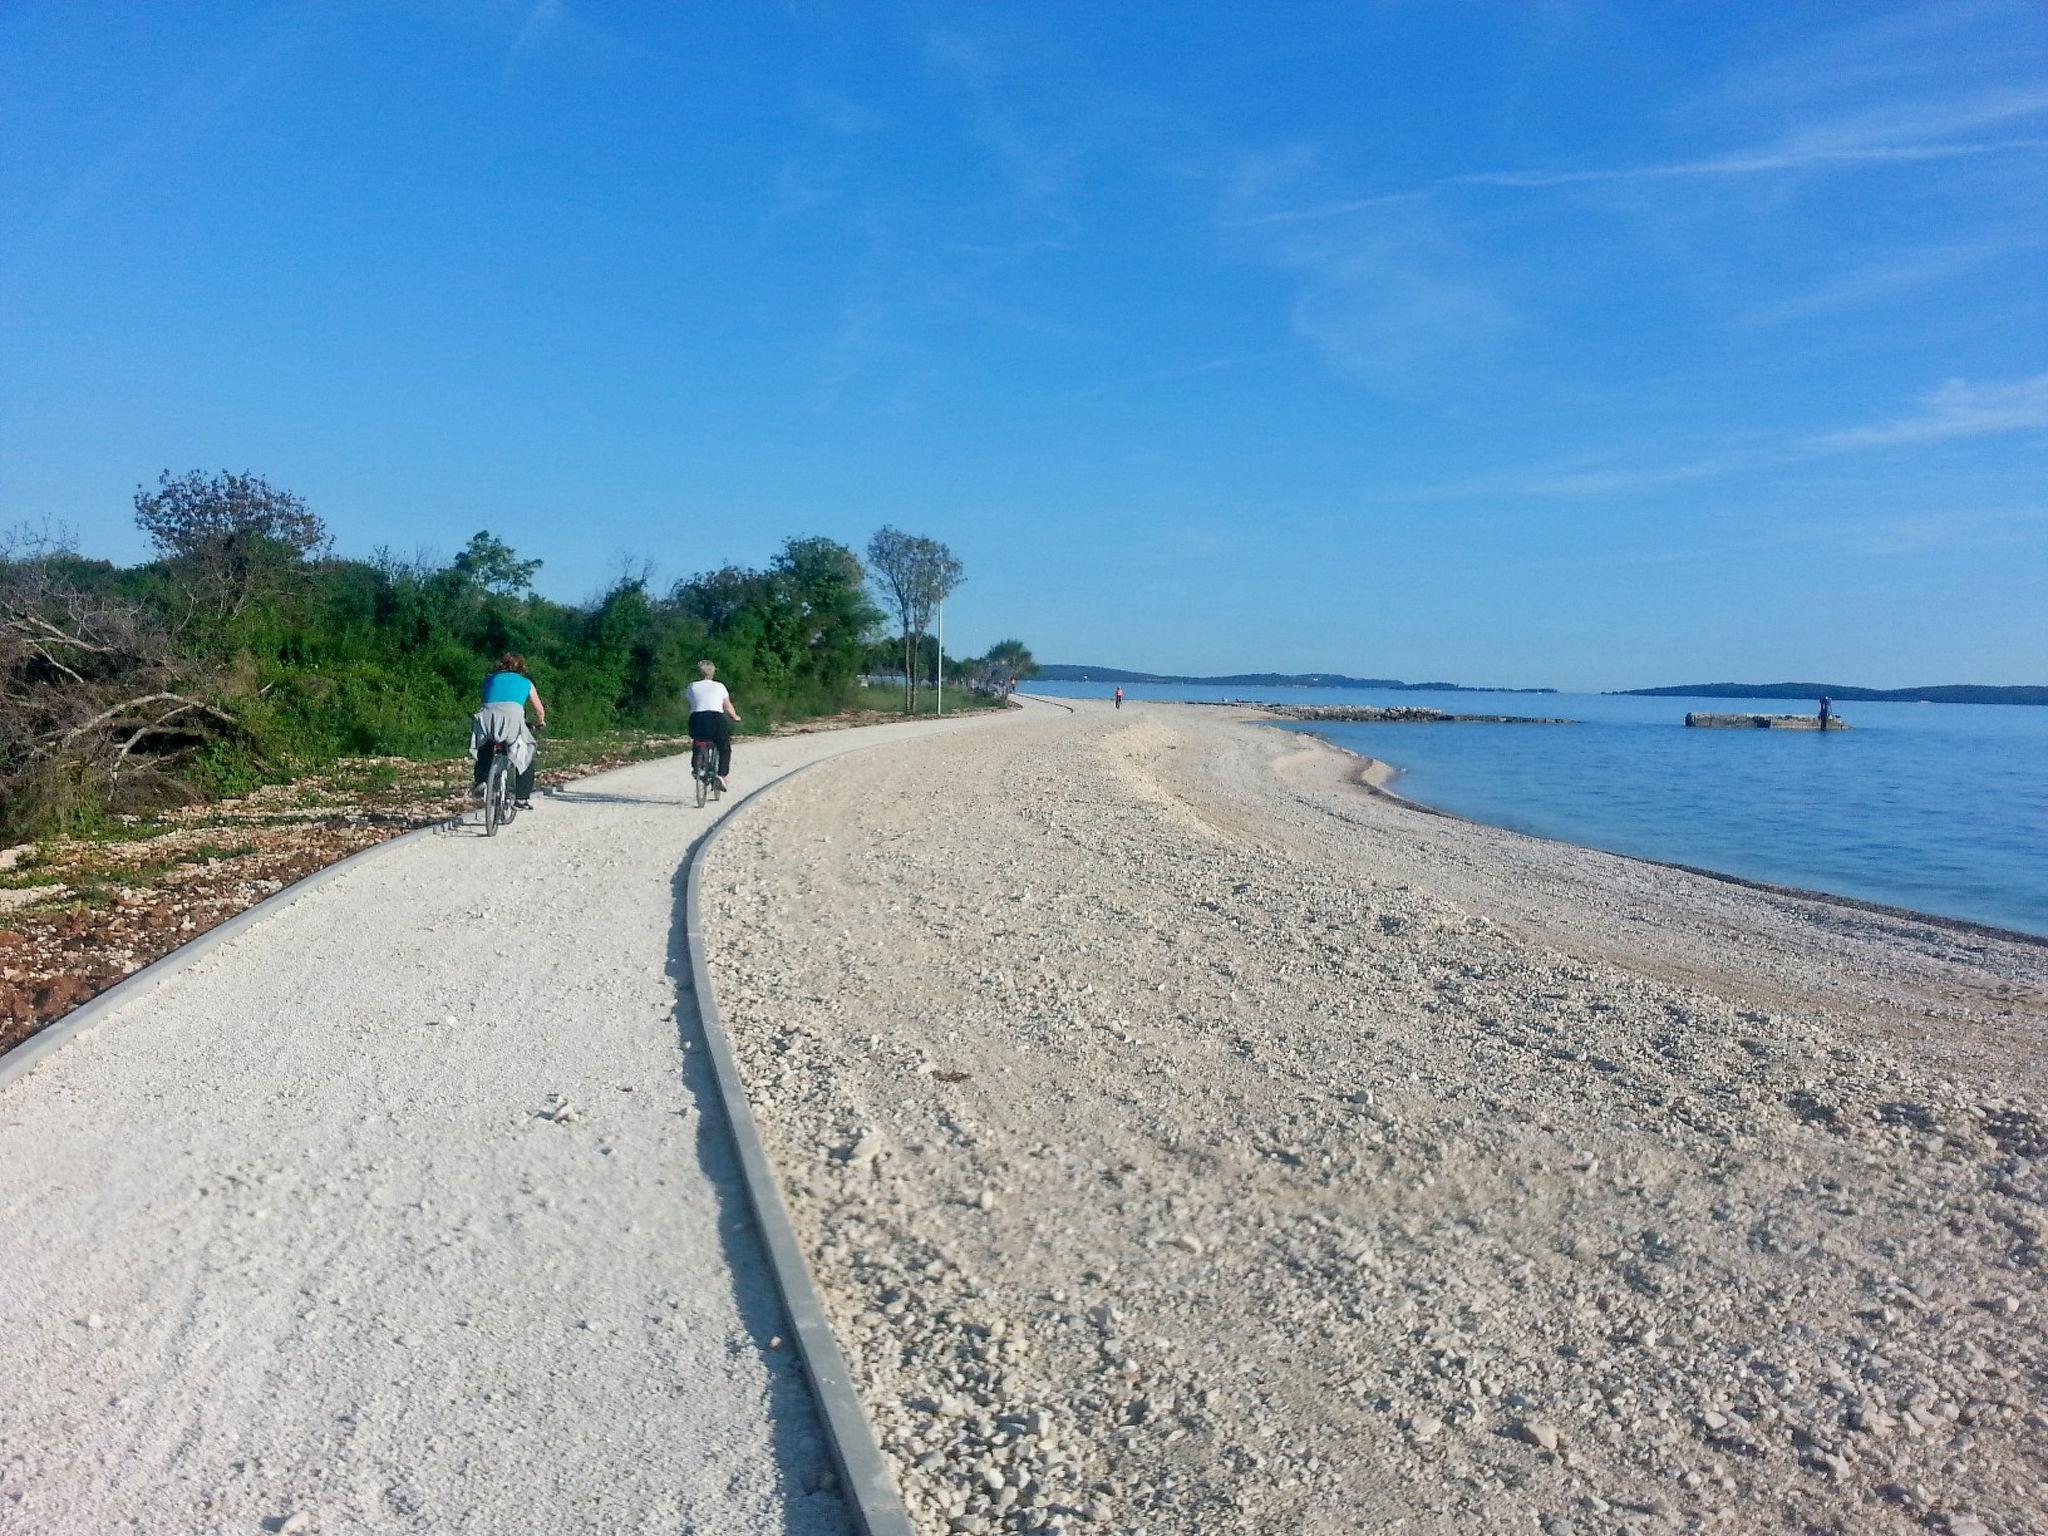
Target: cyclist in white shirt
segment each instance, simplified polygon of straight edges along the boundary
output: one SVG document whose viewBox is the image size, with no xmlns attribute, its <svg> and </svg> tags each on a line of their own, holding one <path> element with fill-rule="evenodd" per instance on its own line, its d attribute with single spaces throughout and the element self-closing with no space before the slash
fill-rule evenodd
<svg viewBox="0 0 2048 1536">
<path fill-rule="evenodd" d="M 685 689 L 689 712 L 689 730 L 692 740 L 715 743 L 717 750 L 718 788 L 726 790 L 732 751 L 729 721 L 738 723 L 742 718 L 733 705 L 729 692 L 724 685 L 715 681 L 715 664 L 707 659 L 698 664 L 700 678 Z"/>
</svg>

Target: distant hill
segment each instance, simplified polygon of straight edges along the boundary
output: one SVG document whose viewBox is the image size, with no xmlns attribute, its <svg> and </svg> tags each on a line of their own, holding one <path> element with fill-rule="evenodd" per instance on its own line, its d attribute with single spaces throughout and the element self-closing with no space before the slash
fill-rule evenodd
<svg viewBox="0 0 2048 1536">
<path fill-rule="evenodd" d="M 1557 692 L 1552 688 L 1476 688 L 1445 682 L 1410 683 L 1388 678 L 1362 678 L 1339 674 L 1292 674 L 1258 673 L 1211 676 L 1170 675 L 1095 666 L 1043 664 L 1034 676 L 1052 681 L 1091 681 L 1107 683 L 1148 683 L 1228 687 L 1313 687 L 1407 691 L 1491 692 L 1544 694 Z"/>
<path fill-rule="evenodd" d="M 1671 696 L 1816 700 L 1823 695 L 1837 701 L 1871 701 L 2048 705 L 2048 686 L 2018 685 L 2007 686 L 1958 684 L 1888 690 L 1824 683 L 1785 683 L 1770 684 L 1712 683 L 1623 690 L 1617 692 L 1637 696 Z"/>
</svg>

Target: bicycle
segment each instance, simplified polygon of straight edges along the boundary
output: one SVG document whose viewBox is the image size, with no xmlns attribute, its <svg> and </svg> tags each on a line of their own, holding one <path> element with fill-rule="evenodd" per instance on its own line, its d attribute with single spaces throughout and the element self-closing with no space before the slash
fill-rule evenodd
<svg viewBox="0 0 2048 1536">
<path fill-rule="evenodd" d="M 485 836 L 494 836 L 500 825 L 509 825 L 517 815 L 516 792 L 517 775 L 510 762 L 510 743 L 500 742 L 495 744 L 485 790 L 483 812 Z"/>
<path fill-rule="evenodd" d="M 691 774 L 695 782 L 696 806 L 702 809 L 708 800 L 718 800 L 724 793 L 717 774 L 717 744 L 711 741 L 692 740 Z"/>
</svg>

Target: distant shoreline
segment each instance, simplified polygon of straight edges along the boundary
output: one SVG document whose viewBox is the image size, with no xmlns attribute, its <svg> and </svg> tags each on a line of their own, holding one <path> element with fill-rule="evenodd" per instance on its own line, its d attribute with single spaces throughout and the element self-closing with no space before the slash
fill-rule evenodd
<svg viewBox="0 0 2048 1536">
<path fill-rule="evenodd" d="M 1817 700 L 1824 696 L 1837 701 L 2025 705 L 2048 705 L 2048 685 L 1987 685 L 1960 683 L 1887 690 L 1827 682 L 1731 683 L 1723 682 L 1595 691 L 1602 696 Z M 1566 691 L 1553 687 L 1500 687 L 1351 676 L 1339 673 L 1317 674 L 1250 673 L 1206 676 L 1162 674 L 1105 667 L 1047 663 L 1034 676 L 1052 682 L 1245 688 L 1254 687 L 1315 688 L 1401 692 L 1481 693 L 1550 695 Z"/>
<path fill-rule="evenodd" d="M 2010 705 L 2048 705 L 2048 686 L 1950 684 L 1891 690 L 1825 683 L 1784 683 L 1766 684 L 1716 683 L 1656 687 L 1611 691 L 1611 696 L 1716 698 L 1721 699 L 1789 699 L 1816 700 L 1824 696 L 1836 701 L 1920 703 L 1964 703 Z"/>
<path fill-rule="evenodd" d="M 1060 682 L 1087 682 L 1181 686 L 1248 687 L 1314 687 L 1392 691 L 1554 694 L 1560 690 L 1550 687 L 1478 687 L 1446 682 L 1409 683 L 1398 679 L 1354 677 L 1342 674 L 1299 674 L 1253 673 L 1207 676 L 1159 674 L 1121 669 L 1063 664 L 1041 664 L 1034 675 L 1037 680 Z"/>
</svg>

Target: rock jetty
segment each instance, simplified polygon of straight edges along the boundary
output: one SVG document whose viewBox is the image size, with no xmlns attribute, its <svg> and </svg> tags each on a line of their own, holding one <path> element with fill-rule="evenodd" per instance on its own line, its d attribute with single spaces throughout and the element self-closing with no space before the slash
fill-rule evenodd
<svg viewBox="0 0 2048 1536">
<path fill-rule="evenodd" d="M 1848 722 L 1833 716 L 1824 725 L 1817 715 L 1786 715 L 1689 712 L 1685 718 L 1685 726 L 1699 728 L 1719 728 L 1805 730 L 1812 731 L 1824 729 L 1832 731 L 1849 730 Z"/>
<path fill-rule="evenodd" d="M 1569 724 L 1572 720 L 1554 717 L 1533 717 L 1497 714 L 1454 713 L 1418 706 L 1371 706 L 1262 704 L 1258 706 L 1271 714 L 1295 720 L 1355 723 L 1429 723 L 1452 722 Z"/>
</svg>

